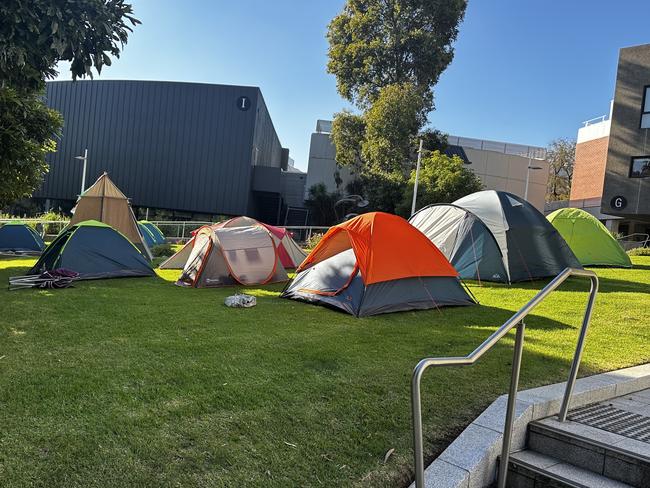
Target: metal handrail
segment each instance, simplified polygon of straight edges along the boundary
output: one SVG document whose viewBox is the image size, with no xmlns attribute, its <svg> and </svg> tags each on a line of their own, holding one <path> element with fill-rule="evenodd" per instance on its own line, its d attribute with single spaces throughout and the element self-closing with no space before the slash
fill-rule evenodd
<svg viewBox="0 0 650 488">
<path fill-rule="evenodd" d="M 598 277 L 594 272 L 582 269 L 566 268 L 541 290 L 527 303 L 472 352 L 465 357 L 428 358 L 422 359 L 414 368 L 411 385 L 412 412 L 415 467 L 415 488 L 424 488 L 424 468 L 420 387 L 423 373 L 429 366 L 467 366 L 472 365 L 489 350 L 513 328 L 517 328 L 513 358 L 511 382 L 508 397 L 501 458 L 498 476 L 498 488 L 505 488 L 510 449 L 511 437 L 523 346 L 525 325 L 523 319 L 552 292 L 571 276 L 588 277 L 591 282 L 590 291 L 566 388 L 559 415 L 559 421 L 565 422 L 582 355 L 585 339 L 598 289 Z"/>
</svg>

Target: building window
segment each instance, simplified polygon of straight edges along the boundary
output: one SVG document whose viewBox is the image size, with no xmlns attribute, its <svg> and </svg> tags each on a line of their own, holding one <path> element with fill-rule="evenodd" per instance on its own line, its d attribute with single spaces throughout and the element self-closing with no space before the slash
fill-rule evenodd
<svg viewBox="0 0 650 488">
<path fill-rule="evenodd" d="M 644 156 L 642 157 L 633 157 L 631 161 L 630 171 L 629 178 L 641 178 L 650 177 L 650 156 Z"/>
<path fill-rule="evenodd" d="M 650 128 L 650 86 L 646 86 L 644 89 L 643 106 L 642 110 L 641 123 L 641 128 Z"/>
</svg>

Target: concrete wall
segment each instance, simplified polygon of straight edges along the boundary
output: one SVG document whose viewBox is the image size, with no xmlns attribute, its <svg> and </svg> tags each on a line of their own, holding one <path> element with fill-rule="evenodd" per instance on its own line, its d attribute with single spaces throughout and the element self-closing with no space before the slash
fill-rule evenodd
<svg viewBox="0 0 650 488">
<path fill-rule="evenodd" d="M 466 166 L 478 175 L 487 189 L 510 192 L 523 198 L 525 194 L 527 171 L 529 161 L 527 157 L 487 150 L 464 147 L 465 152 L 471 164 Z M 530 171 L 528 194 L 527 200 L 543 213 L 549 170 L 549 163 L 544 160 L 533 159 L 530 166 L 538 166 L 543 169 Z"/>
<path fill-rule="evenodd" d="M 481 179 L 486 188 L 511 192 L 523 198 L 525 193 L 525 183 L 529 158 L 502 152 L 462 146 L 468 159 L 472 163 L 466 167 L 475 172 Z M 328 133 L 316 133 L 311 134 L 308 171 L 305 193 L 315 184 L 324 183 L 330 192 L 337 190 L 334 174 L 336 170 L 335 155 L 335 149 Z M 529 183 L 528 200 L 540 211 L 544 210 L 545 197 L 549 170 L 548 161 L 533 159 L 530 165 L 543 167 L 539 170 L 531 170 Z M 353 179 L 350 173 L 346 168 L 341 168 L 339 172 L 342 182 L 339 188 L 344 191 L 346 183 Z"/>
<path fill-rule="evenodd" d="M 320 183 L 324 183 L 330 193 L 339 190 L 344 191 L 346 184 L 353 179 L 350 171 L 346 168 L 338 168 L 339 174 L 342 181 L 339 188 L 337 186 L 335 176 L 337 169 L 335 158 L 336 152 L 329 133 L 321 133 L 317 132 L 311 134 L 307 177 L 305 187 L 305 197 L 306 199 L 309 189 L 313 186 Z"/>
<path fill-rule="evenodd" d="M 641 129 L 640 124 L 645 85 L 650 85 L 650 44 L 621 49 L 619 57 L 615 94 L 612 112 L 605 178 L 601 204 L 603 213 L 626 216 L 632 218 L 650 219 L 650 178 L 629 178 L 631 158 L 637 156 L 650 156 L 650 136 L 649 129 Z M 619 209 L 612 207 L 612 198 L 623 196 L 627 201 L 625 208 Z"/>
</svg>

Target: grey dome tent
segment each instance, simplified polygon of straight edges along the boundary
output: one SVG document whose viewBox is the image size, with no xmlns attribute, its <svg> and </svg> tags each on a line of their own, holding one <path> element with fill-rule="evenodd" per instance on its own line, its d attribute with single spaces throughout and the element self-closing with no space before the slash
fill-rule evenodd
<svg viewBox="0 0 650 488">
<path fill-rule="evenodd" d="M 6 223 L 0 227 L 0 253 L 31 254 L 40 254 L 45 246 L 41 236 L 35 230 L 21 222 L 15 221 Z"/>
<path fill-rule="evenodd" d="M 79 273 L 79 279 L 94 279 L 124 277 L 156 276 L 148 261 L 135 246 L 123 235 L 108 225 L 94 220 L 80 222 L 67 228 L 48 246 L 32 269 L 27 273 L 30 275 L 39 274 L 59 268 L 64 268 Z"/>
<path fill-rule="evenodd" d="M 488 190 L 474 193 L 449 204 L 438 204 L 423 208 L 411 217 L 410 222 L 427 236 L 445 255 L 458 271 L 461 278 L 510 283 L 555 276 L 567 267 L 581 268 L 580 263 L 562 237 L 543 215 L 526 200 L 506 192 Z"/>
</svg>

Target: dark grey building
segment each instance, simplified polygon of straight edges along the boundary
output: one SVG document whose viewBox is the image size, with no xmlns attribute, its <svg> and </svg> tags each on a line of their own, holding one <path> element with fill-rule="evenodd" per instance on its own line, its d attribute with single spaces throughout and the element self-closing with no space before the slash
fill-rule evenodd
<svg viewBox="0 0 650 488">
<path fill-rule="evenodd" d="M 88 149 L 87 187 L 105 170 L 136 207 L 163 210 L 170 216 L 178 218 L 205 218 L 218 215 L 249 215 L 270 223 L 281 223 L 287 206 L 292 204 L 294 194 L 304 192 L 305 174 L 288 171 L 289 151 L 282 146 L 259 88 L 195 83 L 148 81 L 64 81 L 47 83 L 47 104 L 62 113 L 65 121 L 62 136 L 56 152 L 49 156 L 50 169 L 41 188 L 33 197 L 39 202 L 52 207 L 70 208 L 79 193 L 82 176 L 82 162 L 74 158 Z"/>
<path fill-rule="evenodd" d="M 608 114 L 584 122 L 578 132 L 569 206 L 582 208 L 600 219 L 611 231 L 628 237 L 622 241 L 645 241 L 650 234 L 650 44 L 620 49 L 615 92 Z"/>
<path fill-rule="evenodd" d="M 611 113 L 611 119 L 604 184 L 601 207 L 604 213 L 635 219 L 650 221 L 650 44 L 620 49 L 614 100 Z M 645 226 L 644 230 L 650 230 L 650 226 Z M 638 232 L 643 230 L 639 227 Z"/>
</svg>

